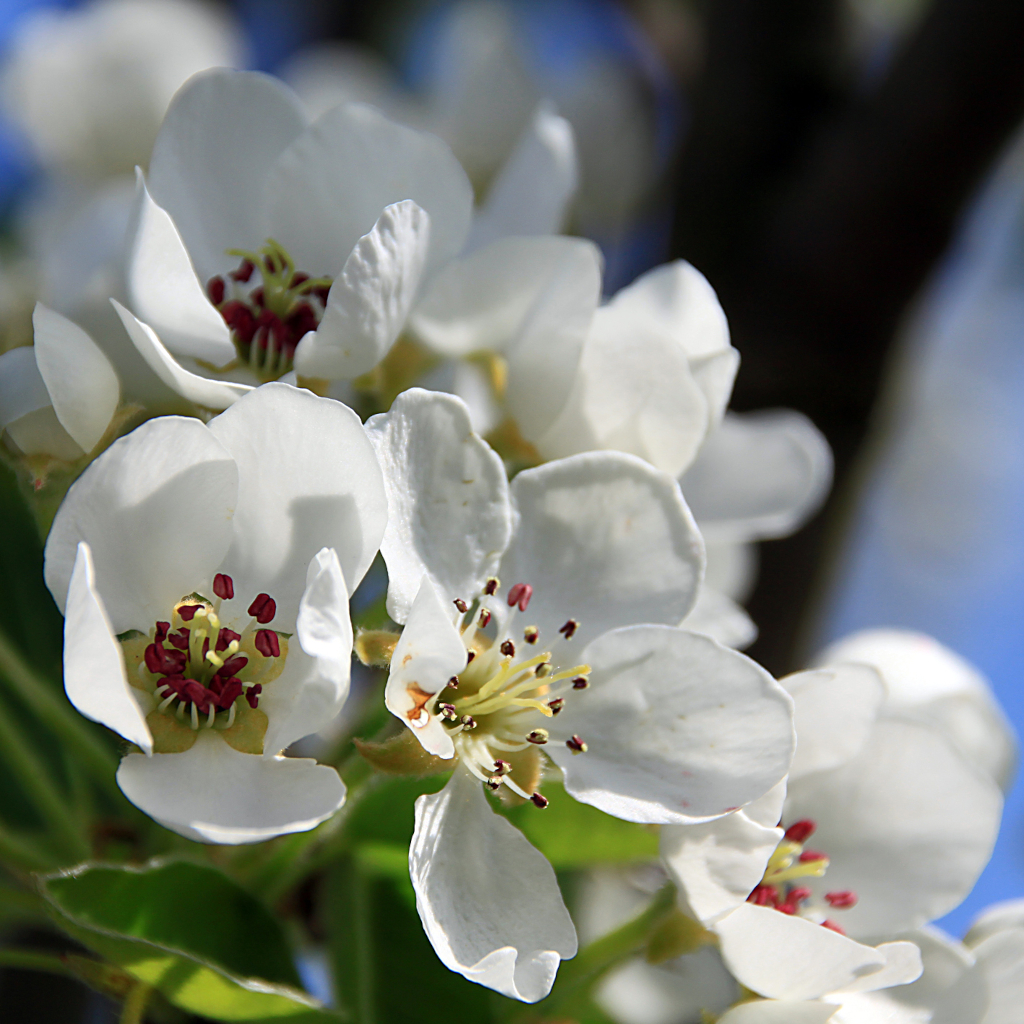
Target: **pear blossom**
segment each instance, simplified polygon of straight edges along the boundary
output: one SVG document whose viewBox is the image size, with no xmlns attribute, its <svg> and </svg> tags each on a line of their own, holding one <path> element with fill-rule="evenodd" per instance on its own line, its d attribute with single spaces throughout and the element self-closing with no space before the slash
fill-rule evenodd
<svg viewBox="0 0 1024 1024">
<path fill-rule="evenodd" d="M 655 824 L 699 821 L 743 806 L 777 785 L 790 761 L 792 740 L 789 701 L 769 675 L 744 656 L 676 626 L 692 607 L 704 560 L 700 538 L 674 480 L 634 457 L 618 452 L 589 453 L 522 472 L 508 487 L 501 461 L 471 429 L 468 410 L 457 398 L 414 389 L 399 396 L 389 412 L 367 421 L 389 493 L 389 522 L 381 548 L 389 572 L 388 613 L 404 627 L 391 656 L 385 703 L 441 768 L 456 769 L 442 792 L 419 798 L 409 863 L 420 916 L 430 941 L 447 967 L 514 998 L 535 1002 L 549 991 L 560 959 L 575 955 L 576 938 L 549 865 L 509 823 L 494 814 L 484 790 L 547 807 L 541 784 L 545 770 L 559 769 L 569 795 L 627 821 Z"/>
<path fill-rule="evenodd" d="M 162 824 L 188 837 L 210 843 L 246 843 L 310 828 L 333 813 L 344 801 L 345 789 L 334 769 L 281 754 L 291 743 L 319 729 L 338 712 L 348 693 L 352 637 L 347 598 L 367 570 L 385 528 L 386 502 L 380 470 L 358 418 L 341 404 L 280 383 L 256 390 L 209 424 L 183 417 L 158 417 L 112 444 L 72 486 L 55 519 L 45 550 L 45 581 L 65 616 L 64 678 L 68 698 L 82 714 L 115 730 L 132 745 L 117 773 L 118 784 L 131 801 Z"/>
<path fill-rule="evenodd" d="M 214 5 L 188 0 L 95 0 L 73 10 L 59 11 L 49 6 L 23 19 L 10 44 L 0 82 L 0 94 L 8 114 L 25 131 L 40 161 L 49 169 L 93 177 L 128 172 L 137 164 L 146 164 L 163 115 L 175 91 L 192 74 L 212 66 L 238 66 L 243 58 L 240 32 Z"/>
<path fill-rule="evenodd" d="M 37 302 L 33 313 L 34 345 L 16 348 L 0 355 L 0 427 L 23 456 L 45 456 L 73 463 L 95 449 L 109 429 L 120 401 L 120 383 L 110 361 L 85 331 L 58 313 Z"/>
</svg>

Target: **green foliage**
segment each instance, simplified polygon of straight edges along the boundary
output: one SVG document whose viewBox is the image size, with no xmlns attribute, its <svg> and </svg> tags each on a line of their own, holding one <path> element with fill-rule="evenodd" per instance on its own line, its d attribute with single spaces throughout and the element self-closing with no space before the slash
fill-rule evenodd
<svg viewBox="0 0 1024 1024">
<path fill-rule="evenodd" d="M 177 1007 L 215 1020 L 307 1024 L 338 1019 L 298 988 L 299 981 L 282 929 L 261 903 L 216 869 L 179 860 L 131 868 L 109 865 L 90 865 L 41 878 L 41 890 L 56 920 L 65 931 L 137 979 L 151 985 Z"/>
</svg>

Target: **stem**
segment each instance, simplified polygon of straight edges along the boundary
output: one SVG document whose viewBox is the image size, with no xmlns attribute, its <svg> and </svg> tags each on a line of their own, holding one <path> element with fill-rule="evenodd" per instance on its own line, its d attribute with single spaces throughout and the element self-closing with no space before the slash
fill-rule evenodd
<svg viewBox="0 0 1024 1024">
<path fill-rule="evenodd" d="M 47 824 L 68 852 L 76 859 L 88 858 L 91 851 L 79 822 L 53 780 L 48 768 L 14 725 L 10 715 L 0 700 L 0 752 Z"/>
<path fill-rule="evenodd" d="M 58 956 L 31 951 L 14 949 L 0 949 L 0 967 L 8 967 L 18 969 L 31 970 L 56 974 L 80 980 L 75 971 Z"/>
<path fill-rule="evenodd" d="M 142 1024 L 147 1004 L 152 991 L 151 985 L 138 981 L 129 991 L 124 1001 L 121 1014 L 119 1020 L 121 1024 Z"/>
</svg>

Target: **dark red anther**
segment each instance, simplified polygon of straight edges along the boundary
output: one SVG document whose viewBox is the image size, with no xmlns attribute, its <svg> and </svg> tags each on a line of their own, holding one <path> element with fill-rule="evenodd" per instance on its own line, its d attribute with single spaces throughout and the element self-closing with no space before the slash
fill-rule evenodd
<svg viewBox="0 0 1024 1024">
<path fill-rule="evenodd" d="M 760 906 L 775 906 L 778 900 L 778 891 L 775 886 L 764 884 L 758 884 L 752 891 L 746 900 Z"/>
<path fill-rule="evenodd" d="M 558 632 L 564 635 L 566 639 L 571 639 L 579 627 L 579 623 L 571 618 L 563 626 L 559 628 Z"/>
<path fill-rule="evenodd" d="M 500 650 L 501 654 L 507 657 L 513 657 L 515 654 L 515 648 L 514 644 L 511 640 L 507 639 L 500 644 Z"/>
<path fill-rule="evenodd" d="M 830 905 L 839 909 L 845 909 L 854 906 L 858 900 L 857 894 L 851 890 L 838 891 L 826 893 L 825 898 Z"/>
<path fill-rule="evenodd" d="M 198 709 L 204 713 L 208 713 L 210 704 L 210 699 L 211 695 L 201 683 L 193 679 L 186 679 L 182 686 L 186 699 L 196 705 Z"/>
<path fill-rule="evenodd" d="M 516 583 L 510 590 L 508 594 L 507 601 L 509 607 L 518 606 L 519 611 L 525 612 L 529 604 L 534 589 L 529 584 L 521 583 Z"/>
<path fill-rule="evenodd" d="M 204 606 L 197 604 L 191 605 L 183 605 L 178 608 L 178 613 L 182 620 L 187 622 L 192 620 L 196 613 Z"/>
<path fill-rule="evenodd" d="M 776 905 L 775 909 L 783 913 L 791 916 L 796 915 L 798 908 L 796 904 L 786 901 Z"/>
<path fill-rule="evenodd" d="M 167 637 L 170 627 L 170 623 L 168 622 L 158 621 L 156 624 L 154 640 L 158 644 L 162 643 Z"/>
<path fill-rule="evenodd" d="M 237 300 L 233 300 L 224 304 L 220 310 L 221 316 L 225 322 L 234 333 L 239 342 L 245 345 L 250 344 L 256 331 L 256 322 L 252 312 L 247 305 Z"/>
<path fill-rule="evenodd" d="M 311 292 L 321 303 L 325 307 L 326 307 L 330 290 L 330 286 L 325 285 L 314 288 Z"/>
<path fill-rule="evenodd" d="M 302 272 L 294 272 L 288 284 L 289 289 L 294 289 L 305 283 L 309 279 L 309 275 Z"/>
<path fill-rule="evenodd" d="M 245 693 L 245 697 L 251 708 L 255 710 L 258 706 L 258 700 L 259 696 L 262 691 L 262 684 L 255 684 L 246 689 Z"/>
<path fill-rule="evenodd" d="M 563 708 L 565 702 L 563 698 L 556 698 L 548 702 L 548 707 L 550 708 L 553 715 L 557 715 Z"/>
<path fill-rule="evenodd" d="M 499 585 L 499 580 L 495 577 L 491 577 L 487 579 L 484 588 L 484 593 L 489 596 L 495 595 Z"/>
<path fill-rule="evenodd" d="M 207 285 L 207 291 L 209 299 L 214 306 L 219 306 L 223 303 L 225 296 L 225 283 L 222 277 L 218 275 L 210 279 Z"/>
<path fill-rule="evenodd" d="M 584 753 L 587 749 L 587 744 L 578 734 L 573 734 L 570 739 L 565 741 L 565 745 L 574 753 Z"/>
<path fill-rule="evenodd" d="M 816 831 L 816 823 L 809 819 L 804 819 L 793 824 L 785 831 L 785 838 L 793 842 L 802 844 Z"/>
<path fill-rule="evenodd" d="M 479 628 L 486 628 L 490 622 L 492 617 L 491 612 L 485 608 L 481 608 L 478 618 L 478 624 Z"/>
<path fill-rule="evenodd" d="M 454 689 L 458 689 L 459 683 L 458 676 L 453 676 L 448 680 L 447 687 Z"/>
<path fill-rule="evenodd" d="M 273 619 L 276 613 L 276 602 L 267 593 L 260 593 L 254 600 L 248 609 L 248 614 L 252 615 L 261 624 L 267 624 Z"/>
<path fill-rule="evenodd" d="M 229 276 L 236 282 L 246 283 L 250 280 L 256 266 L 249 260 L 245 258 L 237 270 L 230 272 Z"/>
<path fill-rule="evenodd" d="M 787 902 L 798 904 L 805 901 L 810 898 L 812 892 L 809 888 L 803 887 L 794 887 L 789 892 L 787 896 Z"/>
<path fill-rule="evenodd" d="M 534 792 L 530 798 L 535 806 L 542 809 L 547 808 L 550 801 L 539 792 Z"/>
<path fill-rule="evenodd" d="M 293 347 L 309 332 L 317 329 L 319 322 L 317 315 L 311 306 L 306 301 L 296 305 L 287 318 L 286 323 L 291 335 L 290 341 Z"/>
<path fill-rule="evenodd" d="M 273 631 L 265 629 L 257 630 L 254 643 L 257 650 L 265 657 L 271 657 L 275 658 L 280 657 L 280 650 L 279 639 L 277 633 Z"/>
<path fill-rule="evenodd" d="M 821 926 L 829 929 L 841 935 L 845 935 L 846 934 L 843 928 L 835 922 L 830 919 L 827 919 L 821 922 Z"/>
<path fill-rule="evenodd" d="M 589 682 L 587 678 L 582 676 L 572 678 L 572 683 L 573 689 L 580 690 L 588 688 Z"/>
<path fill-rule="evenodd" d="M 471 650 L 467 652 L 467 666 L 475 659 L 476 655 L 475 651 Z"/>
<path fill-rule="evenodd" d="M 824 852 L 809 850 L 805 850 L 798 856 L 798 863 L 806 863 L 821 860 L 828 860 L 827 856 Z"/>
<path fill-rule="evenodd" d="M 227 659 L 219 670 L 217 674 L 223 678 L 227 679 L 238 674 L 248 663 L 248 657 L 240 656 Z"/>
<path fill-rule="evenodd" d="M 153 674 L 172 675 L 179 673 L 184 669 L 187 659 L 184 653 L 177 650 L 169 650 L 160 644 L 154 643 L 147 646 L 144 653 L 144 659 L 148 670 Z"/>
<path fill-rule="evenodd" d="M 460 598 L 456 598 L 453 602 L 457 609 L 461 614 L 465 614 L 468 610 L 468 606 L 466 602 Z"/>
<path fill-rule="evenodd" d="M 215 649 L 218 653 L 226 650 L 231 643 L 241 639 L 240 634 L 226 627 L 220 629 Z"/>
<path fill-rule="evenodd" d="M 238 679 L 233 677 L 225 682 L 216 700 L 216 702 L 222 710 L 228 710 L 237 698 L 242 695 L 243 689 L 242 682 Z"/>
<path fill-rule="evenodd" d="M 250 292 L 249 299 L 252 304 L 262 309 L 264 305 L 264 289 L 259 287 Z"/>
<path fill-rule="evenodd" d="M 182 628 L 177 631 L 167 636 L 167 641 L 180 651 L 187 651 L 189 646 L 190 638 L 190 629 Z"/>
<path fill-rule="evenodd" d="M 216 596 L 223 600 L 231 600 L 234 596 L 234 590 L 233 579 L 228 575 L 219 573 L 215 575 L 213 583 L 213 590 Z"/>
</svg>

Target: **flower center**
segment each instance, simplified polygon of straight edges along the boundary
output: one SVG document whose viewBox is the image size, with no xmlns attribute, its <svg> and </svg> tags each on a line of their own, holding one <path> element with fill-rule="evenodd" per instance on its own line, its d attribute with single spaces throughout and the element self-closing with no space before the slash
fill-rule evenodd
<svg viewBox="0 0 1024 1024">
<path fill-rule="evenodd" d="M 766 906 L 787 914 L 807 917 L 841 934 L 845 934 L 842 928 L 818 909 L 807 905 L 813 894 L 808 887 L 792 884 L 804 878 L 819 878 L 825 875 L 830 860 L 825 853 L 805 848 L 806 842 L 816 830 L 816 823 L 808 819 L 796 822 L 787 829 L 783 838 L 770 858 L 762 880 L 749 895 L 748 901 L 761 906 Z M 853 891 L 845 890 L 825 893 L 825 900 L 832 909 L 845 909 L 856 905 L 857 895 Z"/>
<path fill-rule="evenodd" d="M 487 600 L 497 592 L 500 582 L 492 577 L 471 607 L 461 600 L 454 602 L 463 615 L 461 633 L 469 653 L 467 668 L 451 680 L 435 707 L 448 728 L 460 760 L 493 792 L 504 788 L 542 808 L 549 802 L 538 790 L 545 762 L 540 749 L 550 742 L 563 742 L 574 754 L 586 753 L 587 745 L 581 736 L 557 729 L 554 722 L 573 693 L 587 689 L 590 666 L 581 664 L 563 668 L 553 663 L 551 650 L 533 653 L 541 637 L 537 626 L 522 627 L 521 649 L 508 633 L 500 640 L 486 631 L 497 618 L 487 606 Z M 518 583 L 509 590 L 506 604 L 513 610 L 509 628 L 517 615 L 527 611 L 533 590 L 528 584 Z M 579 624 L 571 618 L 558 630 L 568 640 L 574 635 Z"/>
<path fill-rule="evenodd" d="M 276 603 L 269 595 L 260 593 L 248 607 L 249 620 L 237 631 L 222 623 L 219 613 L 222 601 L 235 597 L 232 577 L 218 573 L 213 582 L 215 601 L 194 593 L 176 604 L 168 621 L 157 621 L 148 636 L 134 631 L 120 637 L 128 666 L 136 671 L 128 676 L 132 685 L 151 694 L 154 706 L 147 716 L 157 749 L 166 752 L 190 747 L 199 729 L 220 729 L 232 745 L 250 752 L 261 752 L 267 717 L 258 708 L 263 687 L 280 674 L 287 652 L 287 636 L 265 627 L 276 615 Z M 192 732 L 192 737 L 180 735 L 182 728 Z"/>
<path fill-rule="evenodd" d="M 238 364 L 247 366 L 262 382 L 277 379 L 292 369 L 295 349 L 306 333 L 317 329 L 325 309 L 332 280 L 326 277 L 314 278 L 296 270 L 293 260 L 284 248 L 271 238 L 259 252 L 228 250 L 228 255 L 242 258 L 240 266 L 225 277 L 217 275 L 207 283 L 207 295 L 229 327 L 238 353 Z M 259 282 L 254 281 L 254 274 L 258 274 Z"/>
</svg>

